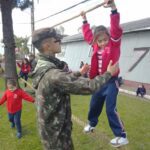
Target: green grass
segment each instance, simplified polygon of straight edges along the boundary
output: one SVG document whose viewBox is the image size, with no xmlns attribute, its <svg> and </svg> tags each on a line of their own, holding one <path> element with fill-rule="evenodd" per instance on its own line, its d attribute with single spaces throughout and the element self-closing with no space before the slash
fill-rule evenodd
<svg viewBox="0 0 150 150">
<path fill-rule="evenodd" d="M 130 150 L 149 150 L 150 148 L 150 108 L 150 103 L 134 98 L 122 95 L 119 95 L 118 100 L 118 110 L 122 119 L 124 122 L 127 131 L 128 137 L 130 144 L 120 149 Z M 42 147 L 37 129 L 36 113 L 36 109 L 34 105 L 30 103 L 24 101 L 23 105 L 22 118 L 23 136 L 19 141 L 16 137 L 16 130 L 10 128 L 10 125 L 7 119 L 7 114 L 5 106 L 6 105 L 0 106 L 0 150 L 42 150 Z M 72 134 L 75 150 L 113 150 L 116 148 L 112 148 L 109 144 L 109 140 L 114 137 L 113 136 L 112 132 L 108 124 L 107 117 L 106 118 L 105 106 L 99 120 L 99 124 L 97 125 L 95 133 L 89 134 L 83 134 L 83 127 L 73 120 L 73 130 Z M 73 94 L 71 102 L 72 108 L 72 113 L 80 119 L 86 123 L 87 122 L 86 117 L 87 119 L 88 108 L 90 100 L 90 96 L 74 96 Z M 0 89 L 2 89 L 4 83 L 0 82 Z"/>
<path fill-rule="evenodd" d="M 25 101 L 23 102 L 22 117 L 22 128 L 23 136 L 22 138 L 18 140 L 16 137 L 16 130 L 15 128 L 13 129 L 10 128 L 10 124 L 7 118 L 6 104 L 0 106 L 0 150 L 42 150 L 42 147 L 37 129 L 36 112 L 36 108 L 34 104 Z M 0 91 L 0 96 L 2 96 L 2 90 L 3 92 L 5 88 L 4 85 L 4 81 L 2 80 L 0 80 L 0 89 L 3 89 L 1 90 Z M 23 87 L 22 83 L 21 86 Z"/>
<path fill-rule="evenodd" d="M 118 110 L 122 120 L 124 121 L 125 126 L 130 144 L 124 148 L 126 148 L 126 150 L 149 150 L 150 148 L 150 102 L 146 102 L 141 100 L 140 99 L 123 95 L 119 95 L 118 100 Z M 90 150 L 91 146 L 92 148 L 93 146 L 93 150 L 101 149 L 108 150 L 112 150 L 115 148 L 110 147 L 109 143 L 108 145 L 110 139 L 114 137 L 108 124 L 108 123 L 105 110 L 105 106 L 99 119 L 99 123 L 96 128 L 96 132 L 103 134 L 98 137 L 100 138 L 94 139 L 92 137 L 92 135 L 86 135 L 82 134 L 82 132 L 83 128 L 79 129 L 78 125 L 74 122 L 74 129 L 73 136 L 75 145 L 75 149 L 86 150 Z M 77 116 L 82 120 L 86 122 L 87 115 L 89 102 L 90 97 L 86 96 L 72 96 L 72 110 L 73 114 Z M 95 143 L 94 147 L 92 143 L 91 145 L 91 141 Z M 90 138 L 91 139 L 83 140 L 86 138 Z M 81 144 L 76 144 L 76 143 L 80 143 Z M 86 142 L 89 140 L 90 142 Z"/>
<path fill-rule="evenodd" d="M 5 83 L 4 78 L 1 78 L 0 76 L 0 93 L 5 90 Z"/>
<path fill-rule="evenodd" d="M 23 136 L 19 141 L 16 137 L 16 129 L 12 129 L 11 130 L 10 125 L 7 119 L 7 114 L 6 110 L 5 105 L 1 106 L 0 111 L 0 150 L 41 150 L 42 148 L 41 144 L 37 130 L 35 108 L 35 106 L 31 103 L 24 102 L 23 104 L 22 119 Z"/>
</svg>

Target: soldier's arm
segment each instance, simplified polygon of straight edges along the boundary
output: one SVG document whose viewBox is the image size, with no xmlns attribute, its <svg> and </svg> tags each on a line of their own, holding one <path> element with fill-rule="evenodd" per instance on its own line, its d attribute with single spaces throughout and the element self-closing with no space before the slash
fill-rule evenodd
<svg viewBox="0 0 150 150">
<path fill-rule="evenodd" d="M 73 72 L 72 75 L 78 77 L 82 76 L 81 72 L 79 71 L 75 71 L 77 72 Z"/>
<path fill-rule="evenodd" d="M 103 75 L 102 76 L 98 76 L 91 80 L 91 79 L 80 77 L 74 76 L 71 74 L 66 73 L 61 71 L 62 70 L 54 69 L 53 69 L 48 72 L 47 73 L 47 80 L 49 80 L 50 85 L 55 87 L 55 89 L 59 90 L 61 92 L 76 94 L 91 94 L 100 88 L 111 78 L 111 73 L 107 72 Z"/>
</svg>

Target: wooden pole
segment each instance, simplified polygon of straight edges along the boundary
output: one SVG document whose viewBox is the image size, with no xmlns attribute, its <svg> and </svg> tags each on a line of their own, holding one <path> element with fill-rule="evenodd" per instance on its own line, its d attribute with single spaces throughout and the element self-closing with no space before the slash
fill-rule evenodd
<svg viewBox="0 0 150 150">
<path fill-rule="evenodd" d="M 79 14 L 77 15 L 76 15 L 70 18 L 60 22 L 50 27 L 55 27 L 64 23 L 72 20 L 76 18 L 82 16 Z M 87 13 L 93 11 L 93 10 L 105 5 L 106 3 L 107 2 L 102 2 L 104 3 L 101 3 L 85 11 L 85 13 Z"/>
<path fill-rule="evenodd" d="M 22 78 L 19 79 L 24 83 L 25 83 L 34 91 L 35 91 L 37 90 L 33 88 L 31 84 Z"/>
</svg>

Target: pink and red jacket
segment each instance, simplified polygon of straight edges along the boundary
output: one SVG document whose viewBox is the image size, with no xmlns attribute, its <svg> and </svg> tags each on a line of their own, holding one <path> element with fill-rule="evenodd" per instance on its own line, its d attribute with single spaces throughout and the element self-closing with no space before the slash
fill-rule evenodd
<svg viewBox="0 0 150 150">
<path fill-rule="evenodd" d="M 9 113 L 14 113 L 22 109 L 22 99 L 27 100 L 25 101 L 33 102 L 35 101 L 33 97 L 29 95 L 23 90 L 18 88 L 19 89 L 13 90 L 15 91 L 11 91 L 8 89 L 6 90 L 3 96 L 0 100 L 0 105 L 1 105 L 6 102 L 7 110 Z"/>
<path fill-rule="evenodd" d="M 114 14 L 111 14 L 110 17 L 110 38 L 108 44 L 104 49 L 102 53 L 102 74 L 107 71 L 107 67 L 111 59 L 113 62 L 113 64 L 119 61 L 120 53 L 121 38 L 122 34 L 122 28 L 120 26 L 120 14 L 118 13 Z M 98 45 L 96 43 L 92 45 L 93 51 L 91 61 L 91 68 L 89 74 L 89 75 L 92 80 L 95 76 L 99 75 L 98 68 L 98 61 L 97 52 L 99 49 Z M 91 28 L 90 30 L 90 25 L 88 23 L 84 23 L 82 27 L 83 34 L 85 41 L 86 41 L 90 44 L 92 43 L 93 39 L 93 34 Z M 113 76 L 118 76 L 119 72 L 118 70 L 118 72 Z"/>
</svg>

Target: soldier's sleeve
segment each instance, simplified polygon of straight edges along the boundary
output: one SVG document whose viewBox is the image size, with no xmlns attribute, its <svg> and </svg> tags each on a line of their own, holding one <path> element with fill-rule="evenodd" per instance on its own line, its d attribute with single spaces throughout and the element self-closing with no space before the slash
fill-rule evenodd
<svg viewBox="0 0 150 150">
<path fill-rule="evenodd" d="M 85 78 L 81 76 L 82 77 L 74 76 L 71 72 L 70 74 L 65 72 L 63 72 L 57 69 L 53 69 L 48 72 L 47 73 L 46 77 L 50 84 L 51 85 L 55 86 L 55 88 L 59 90 L 61 92 L 63 92 L 75 94 L 91 94 L 102 87 L 111 77 L 111 74 L 108 72 L 104 73 L 104 75 L 98 76 L 97 76 L 93 79 L 91 79 Z"/>
<path fill-rule="evenodd" d="M 81 77 L 81 73 L 78 71 L 74 72 L 72 72 L 72 75 L 76 77 Z"/>
</svg>

